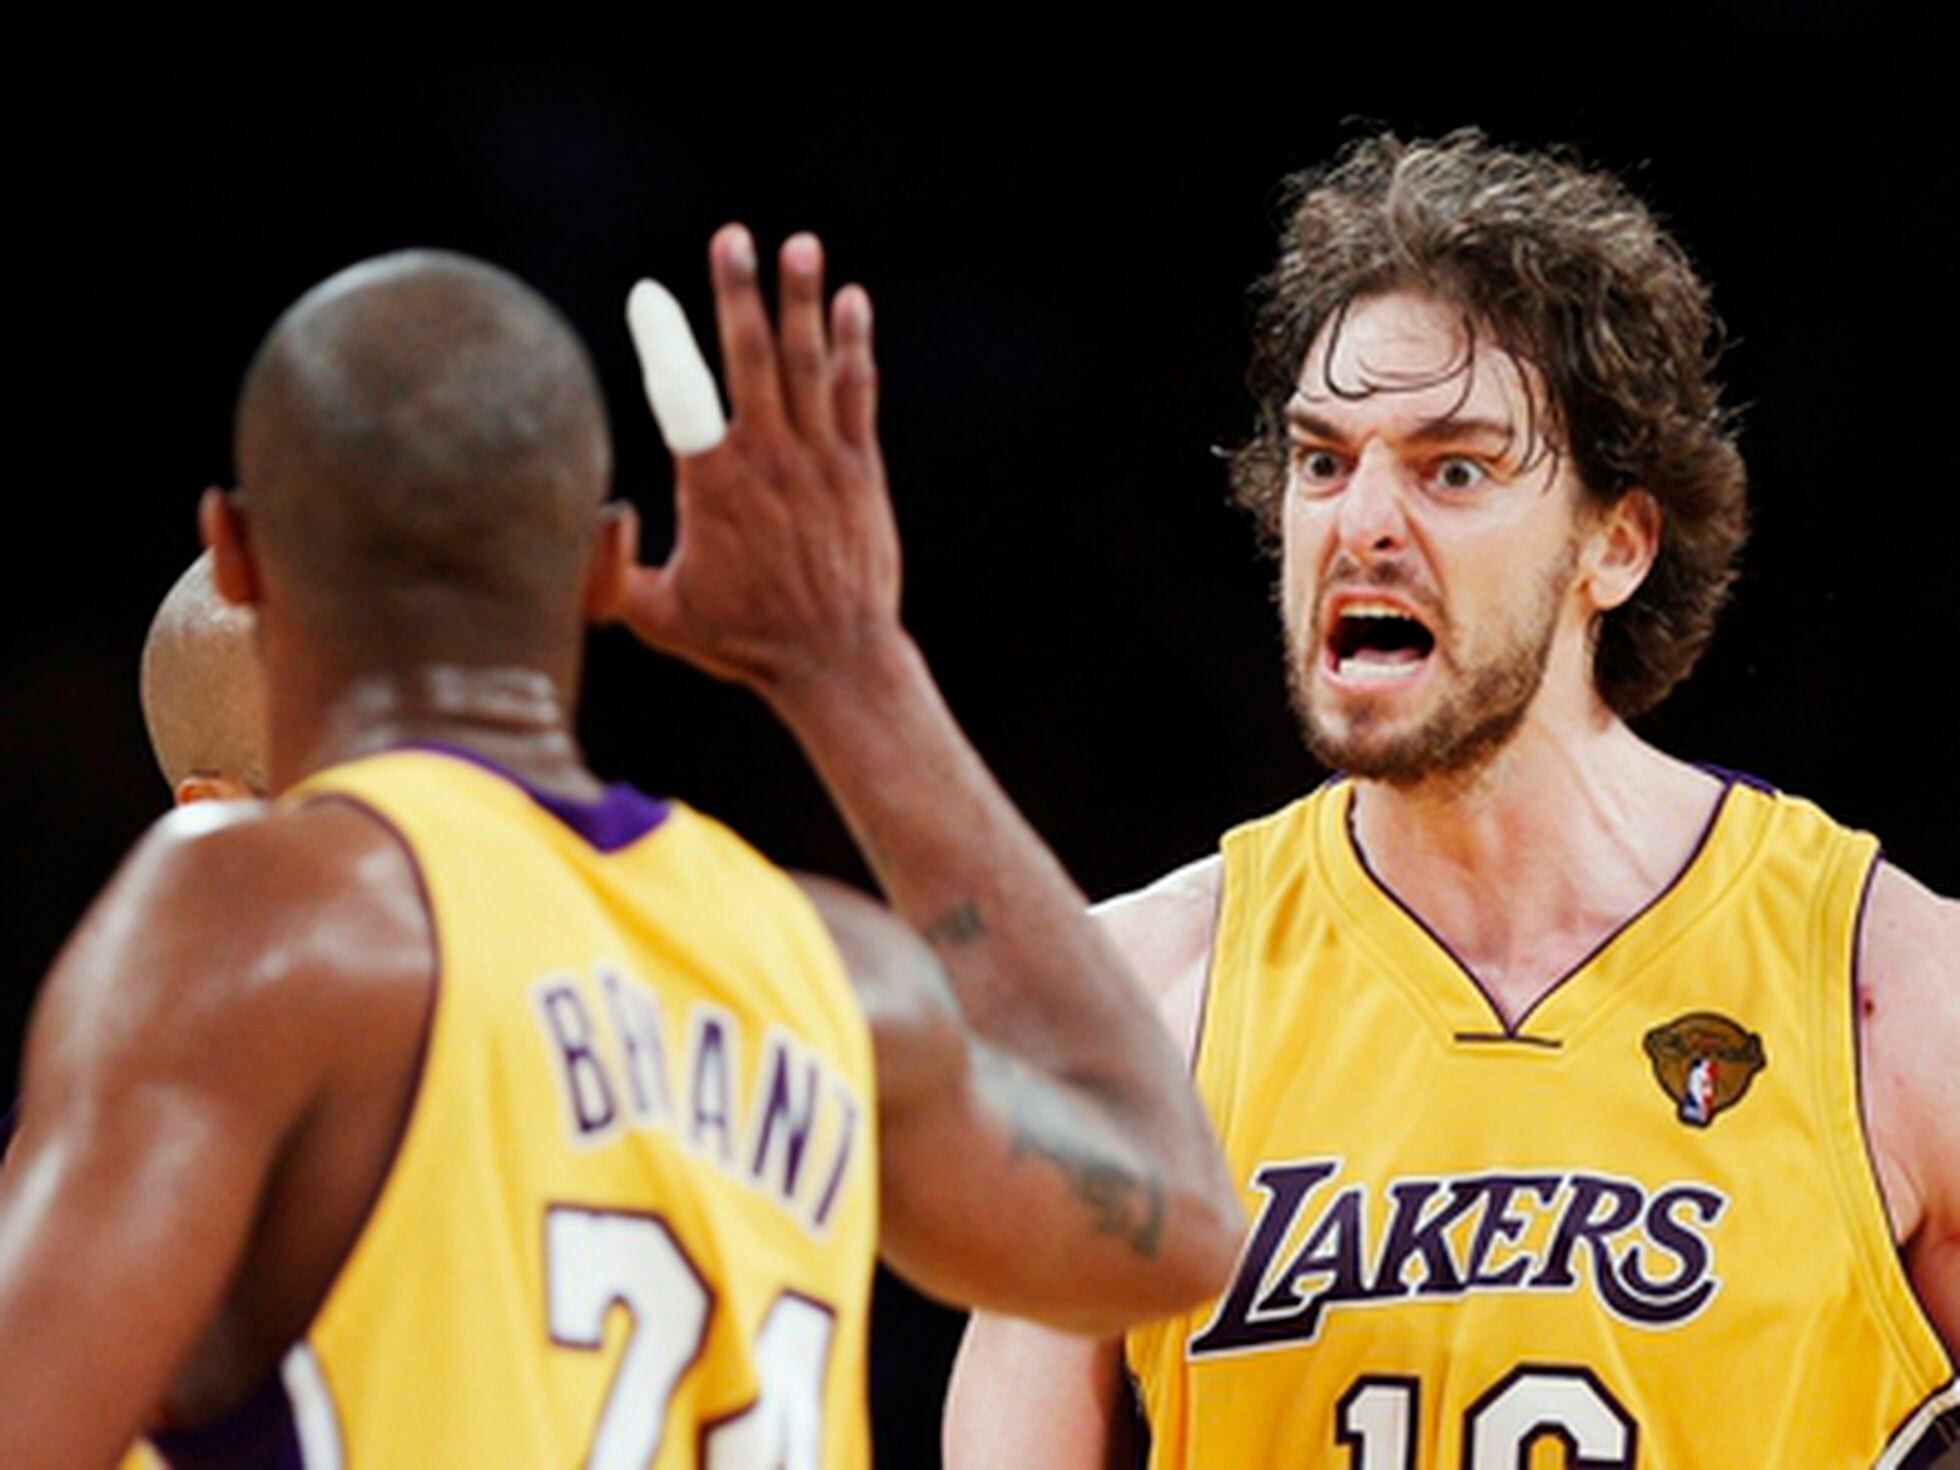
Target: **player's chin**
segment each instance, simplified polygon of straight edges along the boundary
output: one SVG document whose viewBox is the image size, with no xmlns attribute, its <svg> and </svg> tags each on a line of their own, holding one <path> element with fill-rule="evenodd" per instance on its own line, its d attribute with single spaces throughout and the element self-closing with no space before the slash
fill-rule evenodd
<svg viewBox="0 0 1960 1470">
<path fill-rule="evenodd" d="M 1323 662 L 1311 672 L 1304 708 L 1310 724 L 1322 738 L 1334 744 L 1352 744 L 1361 749 L 1392 749 L 1414 738 L 1429 721 L 1435 701 L 1433 659 L 1392 672 L 1338 670 Z"/>
<path fill-rule="evenodd" d="M 1420 711 L 1399 711 L 1385 707 L 1394 701 L 1370 695 L 1356 695 L 1348 699 L 1314 701 L 1303 722 L 1310 752 L 1327 769 L 1362 778 L 1399 782 L 1426 772 L 1429 762 Z"/>
</svg>

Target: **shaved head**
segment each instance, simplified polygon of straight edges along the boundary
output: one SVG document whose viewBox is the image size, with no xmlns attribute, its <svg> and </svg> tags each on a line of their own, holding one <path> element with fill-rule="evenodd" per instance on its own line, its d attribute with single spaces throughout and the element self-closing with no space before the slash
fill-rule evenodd
<svg viewBox="0 0 1960 1470">
<path fill-rule="evenodd" d="M 418 250 L 385 256 L 348 268 L 307 293 L 276 323 L 247 373 L 236 422 L 237 467 L 253 545 L 294 613 L 317 636 L 361 663 L 522 661 L 561 656 L 582 637 L 581 592 L 610 478 L 610 443 L 596 378 L 582 346 L 556 310 L 513 276 L 464 256 Z"/>
<path fill-rule="evenodd" d="M 255 620 L 251 612 L 228 604 L 214 587 L 208 551 L 186 570 L 169 591 L 155 615 L 142 651 L 140 678 L 141 705 L 152 748 L 166 781 L 179 801 L 214 795 L 264 795 L 267 790 L 264 686 L 254 642 Z"/>
</svg>

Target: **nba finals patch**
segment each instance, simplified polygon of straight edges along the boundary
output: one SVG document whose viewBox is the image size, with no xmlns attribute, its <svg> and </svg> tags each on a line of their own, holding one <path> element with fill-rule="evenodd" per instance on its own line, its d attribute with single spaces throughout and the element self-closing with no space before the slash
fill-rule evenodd
<svg viewBox="0 0 1960 1470">
<path fill-rule="evenodd" d="M 1661 1088 L 1677 1103 L 1677 1117 L 1685 1124 L 1706 1128 L 1716 1115 L 1737 1103 L 1767 1061 L 1760 1037 L 1728 1018 L 1712 1012 L 1694 1012 L 1647 1032 L 1642 1043 Z"/>
</svg>

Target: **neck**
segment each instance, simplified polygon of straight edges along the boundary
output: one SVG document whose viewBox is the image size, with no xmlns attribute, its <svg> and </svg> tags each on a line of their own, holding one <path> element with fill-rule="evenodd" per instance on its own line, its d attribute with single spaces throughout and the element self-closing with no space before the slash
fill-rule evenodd
<svg viewBox="0 0 1960 1470">
<path fill-rule="evenodd" d="M 571 729 L 571 702 L 564 682 L 533 666 L 435 663 L 385 669 L 335 670 L 325 661 L 315 659 L 270 664 L 270 753 L 273 790 L 282 790 L 314 771 L 404 744 L 439 743 L 465 748 L 502 766 L 537 788 L 581 800 L 596 797 L 602 788 L 585 766 Z"/>
<path fill-rule="evenodd" d="M 1436 776 L 1411 787 L 1362 782 L 1354 809 L 1355 839 L 1377 877 L 1430 925 L 1481 980 L 1510 1020 L 1526 1009 L 1588 952 L 1676 880 L 1699 843 L 1721 789 L 1717 779 L 1657 751 L 1596 702 L 1580 719 L 1529 717 L 1513 739 L 1477 771 Z"/>
</svg>

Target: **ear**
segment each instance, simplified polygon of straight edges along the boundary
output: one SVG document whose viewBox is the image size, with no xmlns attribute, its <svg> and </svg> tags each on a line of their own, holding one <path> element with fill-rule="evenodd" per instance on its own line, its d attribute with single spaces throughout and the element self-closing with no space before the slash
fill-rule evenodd
<svg viewBox="0 0 1960 1470">
<path fill-rule="evenodd" d="M 1589 593 L 1595 611 L 1604 612 L 1624 604 L 1644 582 L 1658 553 L 1662 529 L 1662 514 L 1654 497 L 1642 488 L 1630 489 L 1600 515 L 1587 538 L 1582 555 L 1581 583 Z"/>
<path fill-rule="evenodd" d="M 635 508 L 625 501 L 612 501 L 601 507 L 599 533 L 595 540 L 584 593 L 584 614 L 589 623 L 615 622 L 622 616 L 626 590 L 638 561 L 640 524 Z"/>
<path fill-rule="evenodd" d="M 176 806 L 184 806 L 203 801 L 251 798 L 257 794 L 243 779 L 228 773 L 201 773 L 184 777 L 176 783 L 173 794 Z"/>
<path fill-rule="evenodd" d="M 249 542 L 244 508 L 237 494 L 213 486 L 205 491 L 199 505 L 198 520 L 203 541 L 212 554 L 212 572 L 214 585 L 225 601 L 238 606 L 256 606 L 260 600 L 259 575 Z"/>
</svg>

